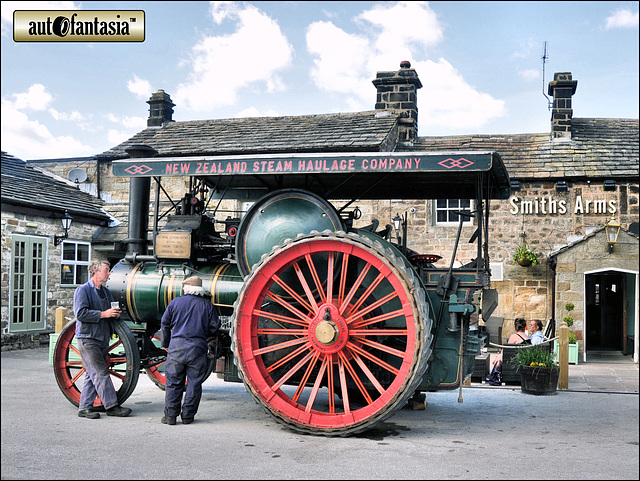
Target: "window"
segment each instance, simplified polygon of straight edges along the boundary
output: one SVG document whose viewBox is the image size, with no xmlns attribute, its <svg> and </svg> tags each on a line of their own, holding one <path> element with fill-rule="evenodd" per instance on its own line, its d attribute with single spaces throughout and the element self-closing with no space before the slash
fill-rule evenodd
<svg viewBox="0 0 640 481">
<path fill-rule="evenodd" d="M 459 225 L 459 215 L 454 212 L 456 211 L 472 211 L 472 204 L 470 199 L 437 199 L 434 203 L 434 225 Z M 471 225 L 473 221 L 473 218 L 465 218 L 463 224 L 467 225 Z"/>
<path fill-rule="evenodd" d="M 44 329 L 46 318 L 46 281 L 47 277 L 45 257 L 46 253 L 46 240 L 42 238 L 19 235 L 12 235 L 11 261 L 10 306 L 10 332 Z"/>
<path fill-rule="evenodd" d="M 90 247 L 89 243 L 64 241 L 62 245 L 62 254 L 60 278 L 60 284 L 66 286 L 74 286 L 82 284 L 88 281 L 88 265 L 90 261 Z"/>
</svg>

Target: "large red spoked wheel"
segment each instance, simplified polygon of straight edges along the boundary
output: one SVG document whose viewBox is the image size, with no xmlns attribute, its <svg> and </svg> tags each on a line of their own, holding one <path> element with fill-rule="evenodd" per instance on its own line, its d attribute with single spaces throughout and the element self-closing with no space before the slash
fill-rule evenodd
<svg viewBox="0 0 640 481">
<path fill-rule="evenodd" d="M 357 234 L 325 231 L 301 235 L 262 258 L 245 282 L 235 306 L 232 337 L 236 364 L 247 389 L 260 404 L 279 421 L 298 431 L 333 436 L 351 435 L 369 429 L 402 407 L 414 393 L 426 369 L 431 349 L 431 323 L 426 295 L 414 273 L 401 256 L 388 245 Z"/>
<path fill-rule="evenodd" d="M 140 368 L 140 357 L 135 338 L 126 324 L 119 319 L 115 324 L 116 339 L 111 339 L 107 359 L 110 375 L 118 396 L 118 403 L 123 403 L 133 392 L 138 380 Z M 61 332 L 58 338 L 53 357 L 54 372 L 57 383 L 66 398 L 75 406 L 79 405 L 83 385 L 86 372 L 76 343 L 75 334 L 76 321 L 71 321 Z M 93 406 L 102 406 L 101 399 L 97 397 Z"/>
</svg>

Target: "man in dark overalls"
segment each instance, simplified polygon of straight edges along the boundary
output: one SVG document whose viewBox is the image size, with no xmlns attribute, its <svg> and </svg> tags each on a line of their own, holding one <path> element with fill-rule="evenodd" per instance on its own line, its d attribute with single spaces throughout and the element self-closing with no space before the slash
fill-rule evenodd
<svg viewBox="0 0 640 481">
<path fill-rule="evenodd" d="M 196 275 L 183 281 L 184 295 L 173 299 L 169 304 L 161 320 L 162 340 L 162 347 L 168 348 L 167 359 L 165 365 L 166 384 L 165 389 L 165 408 L 161 423 L 175 425 L 177 416 L 180 415 L 183 424 L 192 424 L 202 396 L 202 384 L 206 375 L 208 359 L 207 357 L 208 349 L 207 339 L 215 334 L 220 327 L 220 323 L 216 310 L 209 298 L 209 293 L 203 289 L 201 279 Z M 184 402 L 181 401 L 185 391 Z"/>
</svg>

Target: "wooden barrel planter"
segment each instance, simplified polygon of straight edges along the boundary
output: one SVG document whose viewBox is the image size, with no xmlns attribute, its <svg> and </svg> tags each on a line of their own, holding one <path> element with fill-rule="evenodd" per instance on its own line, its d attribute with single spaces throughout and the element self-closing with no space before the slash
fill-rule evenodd
<svg viewBox="0 0 640 481">
<path fill-rule="evenodd" d="M 541 395 L 552 395 L 557 394 L 557 389 L 559 374 L 559 367 L 543 367 L 521 366 L 520 368 L 521 382 L 521 391 L 528 394 Z"/>
</svg>

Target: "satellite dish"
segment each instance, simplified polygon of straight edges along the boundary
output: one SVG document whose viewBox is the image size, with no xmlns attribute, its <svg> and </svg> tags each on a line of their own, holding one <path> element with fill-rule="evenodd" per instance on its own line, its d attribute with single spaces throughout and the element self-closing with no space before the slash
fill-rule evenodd
<svg viewBox="0 0 640 481">
<path fill-rule="evenodd" d="M 71 170 L 70 170 L 68 174 L 68 179 L 72 181 L 73 182 L 79 183 L 83 182 L 87 180 L 87 174 L 85 170 L 81 168 L 75 168 Z"/>
</svg>

